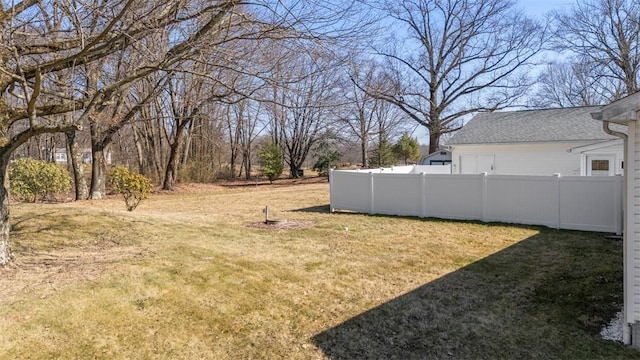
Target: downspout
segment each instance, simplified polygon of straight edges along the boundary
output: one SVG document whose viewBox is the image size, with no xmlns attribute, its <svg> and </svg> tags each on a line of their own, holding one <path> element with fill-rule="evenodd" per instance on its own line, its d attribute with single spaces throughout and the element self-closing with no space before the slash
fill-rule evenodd
<svg viewBox="0 0 640 360">
<path fill-rule="evenodd" d="M 629 242 L 628 235 L 626 230 L 627 226 L 627 194 L 628 172 L 624 170 L 623 183 L 623 205 L 624 213 L 623 220 L 623 256 L 624 272 L 627 273 L 628 255 L 628 249 Z M 608 134 L 623 139 L 623 164 L 627 164 L 628 169 L 627 154 L 628 135 L 624 133 L 612 130 L 609 121 L 603 121 L 603 131 Z M 631 344 L 631 325 L 627 321 L 627 313 L 629 305 L 626 300 L 623 303 L 623 343 L 627 345 Z M 623 292 L 625 295 L 630 291 L 626 273 L 623 277 Z"/>
<path fill-rule="evenodd" d="M 609 127 L 611 123 L 610 122 L 605 120 L 604 122 L 603 120 L 603 128 L 604 132 L 610 135 L 618 137 L 623 139 L 626 145 L 628 138 L 627 134 L 626 134 L 622 132 L 615 131 L 609 128 Z"/>
</svg>

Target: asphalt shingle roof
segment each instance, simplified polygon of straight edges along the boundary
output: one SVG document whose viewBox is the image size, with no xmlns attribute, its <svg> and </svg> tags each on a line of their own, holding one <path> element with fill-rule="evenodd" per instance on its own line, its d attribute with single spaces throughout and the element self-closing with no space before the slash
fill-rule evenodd
<svg viewBox="0 0 640 360">
<path fill-rule="evenodd" d="M 600 106 L 589 106 L 569 108 L 479 113 L 453 135 L 447 145 L 466 144 L 537 142 L 590 140 L 607 140 L 617 138 L 605 133 L 602 129 L 602 121 L 593 120 L 590 113 L 599 111 Z M 617 127 L 612 126 L 612 129 L 621 130 Z"/>
</svg>

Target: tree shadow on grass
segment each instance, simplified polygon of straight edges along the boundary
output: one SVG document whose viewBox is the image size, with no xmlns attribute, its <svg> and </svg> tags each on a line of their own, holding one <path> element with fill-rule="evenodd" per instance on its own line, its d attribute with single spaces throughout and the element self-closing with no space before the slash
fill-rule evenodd
<svg viewBox="0 0 640 360">
<path fill-rule="evenodd" d="M 312 206 L 311 207 L 295 209 L 291 210 L 293 212 L 298 212 L 319 213 L 330 213 L 330 206 L 331 205 L 327 204 L 326 205 Z"/>
<path fill-rule="evenodd" d="M 622 250 L 618 243 L 606 239 L 601 235 L 591 233 L 545 230 L 540 233 L 492 255 L 446 275 L 348 320 L 313 337 L 312 341 L 329 359 L 511 359 L 640 358 L 640 352 L 599 338 L 599 329 L 610 320 L 622 305 Z"/>
<path fill-rule="evenodd" d="M 10 223 L 11 228 L 10 229 L 11 232 L 24 231 L 25 224 L 31 221 L 38 219 L 45 219 L 56 215 L 62 213 L 59 211 L 48 211 L 50 212 L 32 213 L 25 215 L 12 217 Z M 34 233 L 51 230 L 57 227 L 62 227 L 62 224 L 57 224 L 44 228 L 39 228 L 31 233 Z"/>
</svg>

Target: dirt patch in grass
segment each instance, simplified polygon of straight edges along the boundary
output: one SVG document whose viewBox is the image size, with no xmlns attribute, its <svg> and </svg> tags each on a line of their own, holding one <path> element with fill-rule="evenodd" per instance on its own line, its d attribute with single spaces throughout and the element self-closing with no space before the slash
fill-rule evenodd
<svg viewBox="0 0 640 360">
<path fill-rule="evenodd" d="M 274 230 L 284 230 L 303 229 L 313 227 L 314 222 L 310 220 L 270 220 L 268 221 L 253 222 L 246 225 L 249 227 L 254 228 Z"/>
<path fill-rule="evenodd" d="M 133 246 L 117 246 L 113 244 L 101 244 L 45 251 L 41 252 L 21 253 L 17 254 L 15 261 L 6 266 L 0 268 L 0 305 L 13 302 L 26 294 L 37 294 L 42 299 L 46 298 L 58 291 L 58 289 L 71 285 L 77 286 L 78 283 L 93 281 L 102 277 L 117 268 L 117 264 L 149 256 L 148 250 Z"/>
</svg>

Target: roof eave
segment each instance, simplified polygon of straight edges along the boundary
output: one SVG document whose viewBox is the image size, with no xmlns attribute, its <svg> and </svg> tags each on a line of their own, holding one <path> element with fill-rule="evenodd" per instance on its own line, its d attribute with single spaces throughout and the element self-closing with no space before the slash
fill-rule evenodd
<svg viewBox="0 0 640 360">
<path fill-rule="evenodd" d="M 447 143 L 447 146 L 458 146 L 475 145 L 473 146 L 482 145 L 510 145 L 533 144 L 560 143 L 565 143 L 588 142 L 604 142 L 614 140 L 616 140 L 616 138 L 612 136 L 605 138 L 579 139 L 573 139 L 551 140 L 545 140 L 523 141 L 515 141 L 493 142 L 453 143 Z"/>
<path fill-rule="evenodd" d="M 617 100 L 608 105 L 602 106 L 599 112 L 595 112 L 591 113 L 591 117 L 595 120 L 606 121 L 621 124 L 625 124 L 629 122 L 636 121 L 638 117 L 638 113 L 640 110 L 640 93 L 635 93 L 619 100 Z"/>
<path fill-rule="evenodd" d="M 620 139 L 611 139 L 613 140 L 604 141 L 593 144 L 582 146 L 576 147 L 569 149 L 569 152 L 574 153 L 581 153 L 600 149 L 617 145 L 622 145 L 624 140 Z"/>
</svg>

